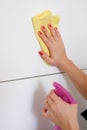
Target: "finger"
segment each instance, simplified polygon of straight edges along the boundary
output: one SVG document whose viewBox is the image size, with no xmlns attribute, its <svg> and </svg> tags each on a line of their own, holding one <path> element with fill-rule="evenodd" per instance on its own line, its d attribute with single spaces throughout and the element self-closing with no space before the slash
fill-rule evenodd
<svg viewBox="0 0 87 130">
<path fill-rule="evenodd" d="M 44 61 L 46 61 L 47 64 L 52 65 L 53 65 L 53 61 L 51 57 L 46 54 L 43 50 L 42 50 L 38 52 L 41 57 Z"/>
<path fill-rule="evenodd" d="M 48 109 L 47 111 L 45 107 L 42 111 L 42 115 L 46 117 L 47 119 L 48 115 Z"/>
<path fill-rule="evenodd" d="M 49 50 L 51 47 L 51 42 L 44 34 L 44 32 L 43 34 L 40 30 L 38 33 L 39 36 L 46 45 L 48 48 Z"/>
<path fill-rule="evenodd" d="M 48 110 L 45 106 L 43 110 L 45 112 L 45 114 Z"/>
<path fill-rule="evenodd" d="M 55 92 L 52 90 L 49 95 L 49 97 L 53 100 L 54 104 L 57 103 L 57 104 L 61 104 L 62 103 L 67 104 L 61 97 L 57 96 Z M 52 104 L 52 106 L 53 106 L 53 105 Z"/>
<path fill-rule="evenodd" d="M 47 102 L 49 101 L 45 101 L 44 107 L 47 109 L 51 108 L 50 107 L 49 103 Z"/>
<path fill-rule="evenodd" d="M 42 115 L 48 119 L 50 119 L 51 111 L 49 109 L 43 108 L 42 113 Z"/>
<path fill-rule="evenodd" d="M 57 40 L 57 37 L 56 32 L 54 28 L 51 24 L 48 24 L 48 29 L 49 29 L 52 36 L 54 40 Z"/>
<path fill-rule="evenodd" d="M 54 41 L 54 39 L 52 35 L 51 36 L 51 32 L 50 34 L 44 25 L 42 27 L 41 25 L 41 30 L 42 30 L 44 34 L 50 41 L 52 44 Z"/>
<path fill-rule="evenodd" d="M 60 32 L 59 31 L 57 27 L 54 28 L 57 38 L 57 39 L 61 38 Z"/>
<path fill-rule="evenodd" d="M 43 26 L 42 24 L 41 29 L 44 33 L 46 37 L 50 39 L 51 34 L 50 36 L 50 34 L 44 25 Z"/>
<path fill-rule="evenodd" d="M 57 100 L 61 98 L 57 98 L 59 97 L 55 94 L 54 90 L 51 90 L 50 94 L 49 92 L 49 96 L 54 102 L 59 101 Z"/>
<path fill-rule="evenodd" d="M 46 101 L 43 109 L 43 113 L 47 113 L 47 111 L 48 111 L 50 107 L 48 103 Z"/>
<path fill-rule="evenodd" d="M 46 99 L 46 103 L 51 107 L 54 103 L 52 99 L 51 99 L 49 95 Z"/>
</svg>

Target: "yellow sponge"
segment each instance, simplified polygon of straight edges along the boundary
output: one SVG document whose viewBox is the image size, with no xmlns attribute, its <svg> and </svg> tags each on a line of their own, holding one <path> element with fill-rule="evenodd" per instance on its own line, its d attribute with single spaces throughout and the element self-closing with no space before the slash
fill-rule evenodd
<svg viewBox="0 0 87 130">
<path fill-rule="evenodd" d="M 57 27 L 59 23 L 60 19 L 60 16 L 56 16 L 52 15 L 51 11 L 49 10 L 45 11 L 43 11 L 43 12 L 33 17 L 32 16 L 32 21 L 34 29 L 34 31 L 39 42 L 42 50 L 49 55 L 49 52 L 47 46 L 45 44 L 38 35 L 38 31 L 42 30 L 40 29 L 42 25 L 46 26 L 46 28 L 48 24 L 51 24 L 55 27 Z"/>
</svg>

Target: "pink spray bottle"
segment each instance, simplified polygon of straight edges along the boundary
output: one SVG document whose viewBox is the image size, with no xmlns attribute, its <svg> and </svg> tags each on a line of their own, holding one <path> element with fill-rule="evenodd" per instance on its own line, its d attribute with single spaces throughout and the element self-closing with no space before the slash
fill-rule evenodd
<svg viewBox="0 0 87 130">
<path fill-rule="evenodd" d="M 68 103 L 71 104 L 76 104 L 76 102 L 74 98 L 72 96 L 62 85 L 56 82 L 54 82 L 53 85 L 55 88 L 54 90 L 57 96 L 61 97 L 62 99 L 63 100 Z M 61 128 L 60 127 L 55 125 L 53 128 L 53 130 L 61 130 Z"/>
</svg>

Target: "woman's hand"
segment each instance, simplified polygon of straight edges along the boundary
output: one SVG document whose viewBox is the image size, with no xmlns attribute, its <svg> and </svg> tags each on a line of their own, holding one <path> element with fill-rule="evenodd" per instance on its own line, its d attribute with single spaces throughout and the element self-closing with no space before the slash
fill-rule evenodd
<svg viewBox="0 0 87 130">
<path fill-rule="evenodd" d="M 65 102 L 59 97 L 55 94 L 54 90 L 52 90 L 48 95 L 46 98 L 44 106 L 42 113 L 45 117 L 53 122 L 57 125 L 59 126 L 64 130 L 77 130 L 80 128 L 78 128 L 77 113 L 77 104 L 69 104 Z"/>
<path fill-rule="evenodd" d="M 48 48 L 50 53 L 50 56 L 48 56 L 42 49 L 39 53 L 43 60 L 44 60 L 49 64 L 55 66 L 60 67 L 62 63 L 68 59 L 66 55 L 65 47 L 64 46 L 63 41 L 59 32 L 57 28 L 52 26 L 52 24 L 51 26 L 49 23 L 48 28 L 50 32 L 50 34 L 48 31 L 46 27 L 44 26 L 41 27 L 42 32 L 40 31 L 39 30 L 38 34 L 40 37 L 44 42 Z"/>
</svg>

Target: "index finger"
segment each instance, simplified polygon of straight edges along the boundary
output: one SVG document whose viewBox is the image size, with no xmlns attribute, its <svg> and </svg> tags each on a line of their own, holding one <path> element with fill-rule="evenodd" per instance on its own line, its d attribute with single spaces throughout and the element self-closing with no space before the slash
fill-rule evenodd
<svg viewBox="0 0 87 130">
<path fill-rule="evenodd" d="M 48 48 L 49 50 L 51 46 L 51 42 L 49 38 L 47 37 L 46 36 L 43 32 L 39 31 L 38 30 L 38 34 L 39 36 Z"/>
</svg>

